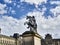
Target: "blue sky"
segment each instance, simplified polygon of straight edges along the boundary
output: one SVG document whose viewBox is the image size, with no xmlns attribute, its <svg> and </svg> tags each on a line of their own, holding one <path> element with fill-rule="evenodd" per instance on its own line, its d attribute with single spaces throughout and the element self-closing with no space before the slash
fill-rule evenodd
<svg viewBox="0 0 60 45">
<path fill-rule="evenodd" d="M 25 19 L 27 15 L 33 16 L 33 14 L 36 18 L 38 26 L 37 31 L 38 29 L 38 33 L 44 37 L 44 35 L 48 33 L 52 34 L 54 38 L 60 38 L 60 32 L 59 34 L 60 28 L 60 2 L 59 4 L 60 0 L 37 0 L 39 1 L 35 0 L 31 1 L 33 0 L 0 0 L 0 27 L 2 28 L 1 32 L 2 30 L 1 34 L 8 35 L 12 35 L 14 33 L 18 33 L 22 34 L 23 32 L 28 30 L 30 30 L 25 27 L 27 26 L 24 26 L 24 22 L 27 20 Z"/>
</svg>

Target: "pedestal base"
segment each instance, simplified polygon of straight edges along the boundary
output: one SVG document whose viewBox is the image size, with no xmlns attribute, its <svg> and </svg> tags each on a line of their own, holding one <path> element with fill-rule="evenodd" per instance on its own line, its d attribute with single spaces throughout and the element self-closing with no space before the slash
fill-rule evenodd
<svg viewBox="0 0 60 45">
<path fill-rule="evenodd" d="M 41 36 L 37 33 L 35 33 L 31 31 L 27 31 L 23 33 L 22 36 L 23 41 L 23 45 L 41 45 Z"/>
</svg>

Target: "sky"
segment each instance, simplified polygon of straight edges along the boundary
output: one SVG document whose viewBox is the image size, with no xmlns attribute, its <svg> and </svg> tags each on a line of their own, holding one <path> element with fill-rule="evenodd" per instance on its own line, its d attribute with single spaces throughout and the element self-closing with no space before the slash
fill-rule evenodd
<svg viewBox="0 0 60 45">
<path fill-rule="evenodd" d="M 39 34 L 43 37 L 48 33 L 52 35 L 53 38 L 60 38 L 60 0 L 37 0 L 39 1 L 35 0 L 0 0 L 0 22 L 1 34 L 8 35 L 6 36 L 13 35 L 15 33 L 23 34 L 22 33 L 29 30 L 29 29 L 25 28 L 28 26 L 23 24 L 25 23 L 23 22 L 26 22 L 26 16 L 35 16 L 37 24 L 37 30 Z"/>
</svg>

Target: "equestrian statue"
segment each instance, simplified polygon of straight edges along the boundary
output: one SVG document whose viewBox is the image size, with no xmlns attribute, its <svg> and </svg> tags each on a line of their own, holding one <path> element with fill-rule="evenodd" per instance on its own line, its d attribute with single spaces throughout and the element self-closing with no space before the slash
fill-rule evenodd
<svg viewBox="0 0 60 45">
<path fill-rule="evenodd" d="M 27 23 L 28 27 L 26 28 L 29 28 L 31 32 L 32 31 L 36 33 L 37 33 L 37 25 L 36 20 L 34 16 L 28 16 L 25 18 L 29 21 L 27 21 L 23 24 L 26 25 Z"/>
</svg>

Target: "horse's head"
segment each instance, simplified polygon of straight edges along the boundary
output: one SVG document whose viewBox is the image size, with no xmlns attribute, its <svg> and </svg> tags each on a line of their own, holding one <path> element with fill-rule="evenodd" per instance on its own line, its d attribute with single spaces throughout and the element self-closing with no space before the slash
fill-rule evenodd
<svg viewBox="0 0 60 45">
<path fill-rule="evenodd" d="M 26 20 L 27 19 L 30 19 L 31 17 L 32 16 L 27 16 Z"/>
<path fill-rule="evenodd" d="M 32 18 L 35 18 L 33 15 Z"/>
</svg>

